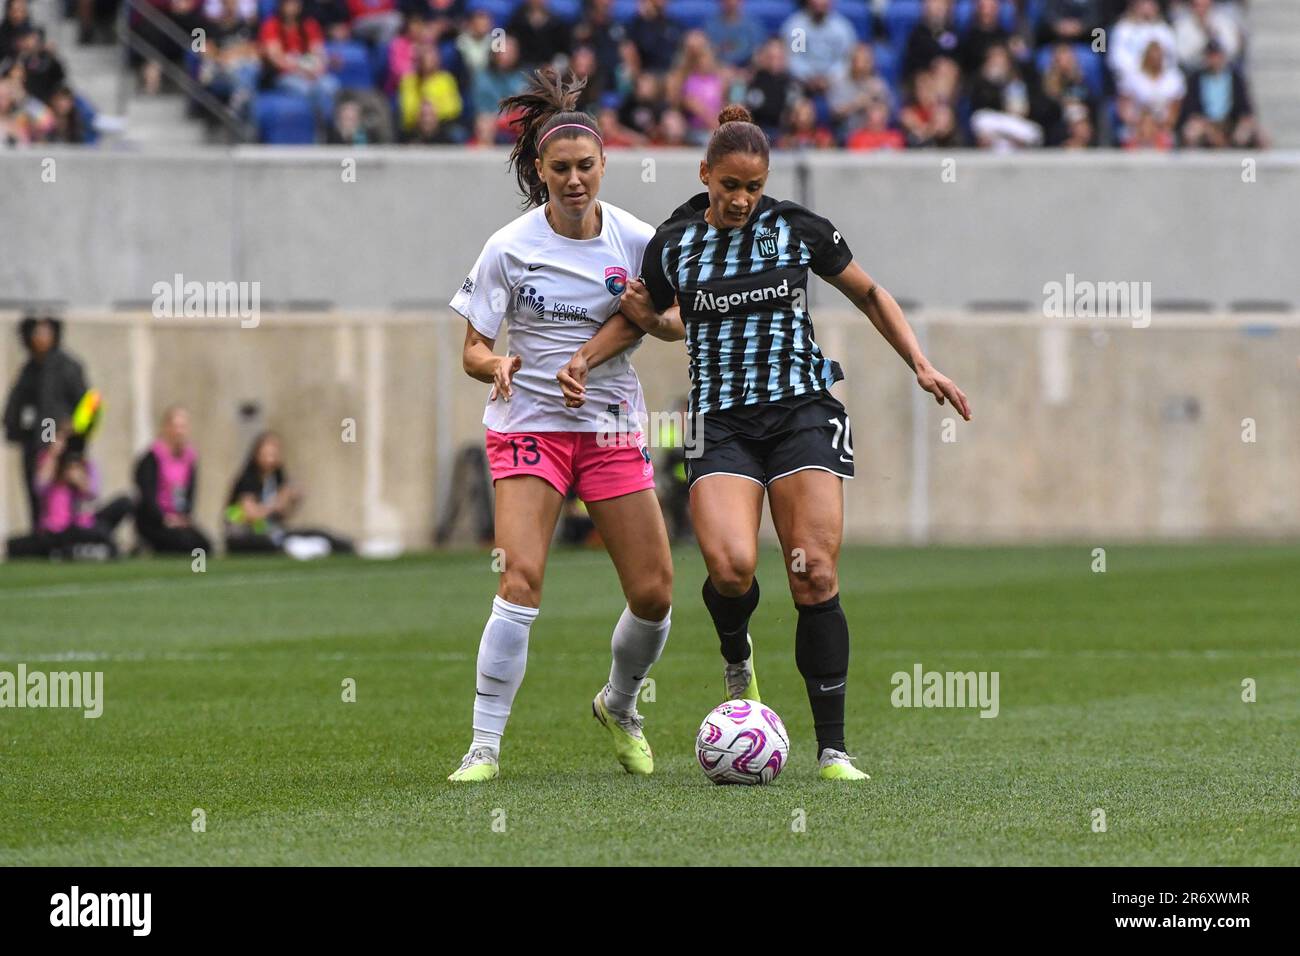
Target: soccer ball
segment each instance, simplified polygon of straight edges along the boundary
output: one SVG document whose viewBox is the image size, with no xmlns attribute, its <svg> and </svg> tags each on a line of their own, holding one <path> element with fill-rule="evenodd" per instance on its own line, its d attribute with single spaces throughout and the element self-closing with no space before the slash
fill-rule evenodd
<svg viewBox="0 0 1300 956">
<path fill-rule="evenodd" d="M 788 759 L 789 737 L 783 722 L 775 712 L 761 702 L 743 699 L 726 701 L 712 710 L 705 718 L 696 739 L 697 758 L 706 775 L 716 784 L 767 784 L 777 777 Z"/>
</svg>

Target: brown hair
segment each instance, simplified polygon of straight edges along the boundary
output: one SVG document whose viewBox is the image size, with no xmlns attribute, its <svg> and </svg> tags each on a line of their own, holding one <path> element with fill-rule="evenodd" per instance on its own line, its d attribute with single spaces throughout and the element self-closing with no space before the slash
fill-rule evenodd
<svg viewBox="0 0 1300 956">
<path fill-rule="evenodd" d="M 769 162 L 770 148 L 767 136 L 753 121 L 752 114 L 745 106 L 733 103 L 726 106 L 718 115 L 718 125 L 708 143 L 705 160 L 709 166 L 713 166 L 725 156 L 738 152 L 754 154 L 762 157 L 765 163 Z"/>
<path fill-rule="evenodd" d="M 525 91 L 500 101 L 500 111 L 521 110 L 521 114 L 510 121 L 510 125 L 517 127 L 518 137 L 509 158 L 509 164 L 513 167 L 518 185 L 525 198 L 524 207 L 541 206 L 549 199 L 548 192 L 535 167 L 535 160 L 539 158 L 537 146 L 550 131 L 560 126 L 571 127 L 558 131 L 553 138 L 573 139 L 585 135 L 591 135 L 603 149 L 603 143 L 595 120 L 588 114 L 575 109 L 579 94 L 587 86 L 587 81 L 576 77 L 570 70 L 563 80 L 552 68 L 544 67 L 534 71 Z"/>
</svg>

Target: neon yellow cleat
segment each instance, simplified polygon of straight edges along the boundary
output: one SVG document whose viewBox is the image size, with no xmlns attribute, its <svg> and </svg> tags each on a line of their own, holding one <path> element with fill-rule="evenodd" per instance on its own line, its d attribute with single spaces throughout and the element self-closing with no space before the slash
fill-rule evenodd
<svg viewBox="0 0 1300 956">
<path fill-rule="evenodd" d="M 615 714 L 608 709 L 605 702 L 604 687 L 592 701 L 592 715 L 611 733 L 615 754 L 620 763 L 629 774 L 650 775 L 654 767 L 652 750 L 642 731 L 643 718 L 635 712 L 629 715 Z"/>
<path fill-rule="evenodd" d="M 757 702 L 761 702 L 756 678 L 753 667 L 753 650 L 752 639 L 747 634 L 747 639 L 750 645 L 750 656 L 744 661 L 737 664 L 727 663 L 724 669 L 724 682 L 728 700 L 751 700 Z"/>
<path fill-rule="evenodd" d="M 498 756 L 496 751 L 488 747 L 480 746 L 471 748 L 462 760 L 460 767 L 446 779 L 453 782 L 481 782 L 495 779 L 499 774 Z"/>
<path fill-rule="evenodd" d="M 851 762 L 854 758 L 841 751 L 828 749 L 822 752 L 819 762 L 819 777 L 823 780 L 861 781 L 870 779 L 869 775 L 853 766 Z"/>
</svg>

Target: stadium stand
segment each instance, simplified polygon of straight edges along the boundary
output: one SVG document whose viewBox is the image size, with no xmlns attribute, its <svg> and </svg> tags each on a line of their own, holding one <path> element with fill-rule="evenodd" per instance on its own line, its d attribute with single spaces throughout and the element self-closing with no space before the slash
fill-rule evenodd
<svg viewBox="0 0 1300 956">
<path fill-rule="evenodd" d="M 513 133 L 490 105 L 517 87 L 519 71 L 546 63 L 572 68 L 589 81 L 580 105 L 601 120 L 610 146 L 688 146 L 703 143 L 725 101 L 748 101 L 778 148 L 1120 148 L 1253 147 L 1300 144 L 1300 8 L 1291 0 L 1079 0 L 221 0 L 6 0 L 6 6 L 40 5 L 46 21 L 62 22 L 62 48 L 74 76 L 83 76 L 95 95 L 76 98 L 76 117 L 93 133 L 93 111 L 116 98 L 131 140 L 145 143 L 254 140 L 272 144 L 505 144 Z M 127 96 L 114 95 L 119 57 L 100 40 L 117 4 L 123 5 L 133 82 Z M 25 112 L 12 95 L 0 94 L 0 106 L 11 116 Z M 39 121 L 27 123 L 27 140 L 48 137 Z M 23 41 L 6 25 L 4 45 Z"/>
</svg>

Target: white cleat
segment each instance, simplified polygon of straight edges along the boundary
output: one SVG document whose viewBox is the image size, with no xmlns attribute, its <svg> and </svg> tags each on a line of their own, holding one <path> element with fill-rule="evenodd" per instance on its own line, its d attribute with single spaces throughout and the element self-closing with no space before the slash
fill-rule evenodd
<svg viewBox="0 0 1300 956">
<path fill-rule="evenodd" d="M 459 768 L 446 779 L 455 782 L 481 782 L 496 778 L 499 774 L 498 752 L 494 749 L 486 746 L 474 746 L 463 758 Z"/>
<path fill-rule="evenodd" d="M 824 780 L 844 780 L 853 781 L 870 780 L 869 775 L 853 766 L 851 761 L 854 759 L 844 752 L 827 748 L 823 751 L 819 759 L 819 777 Z"/>
</svg>

